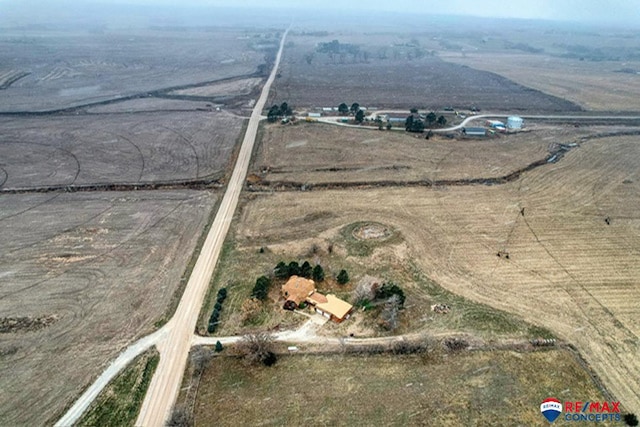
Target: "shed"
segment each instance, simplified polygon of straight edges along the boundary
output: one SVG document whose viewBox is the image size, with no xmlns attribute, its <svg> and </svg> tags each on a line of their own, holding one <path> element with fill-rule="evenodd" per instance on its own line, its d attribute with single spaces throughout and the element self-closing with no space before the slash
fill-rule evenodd
<svg viewBox="0 0 640 427">
<path fill-rule="evenodd" d="M 322 114 L 320 113 L 312 113 L 310 112 L 306 115 L 309 117 L 314 118 L 318 118 L 322 117 Z"/>
<path fill-rule="evenodd" d="M 486 134 L 486 129 L 481 127 L 464 127 L 462 131 L 465 135 L 470 136 L 485 136 Z"/>
<path fill-rule="evenodd" d="M 515 116 L 509 116 L 507 120 L 507 127 L 510 129 L 521 129 L 523 125 L 523 120 L 521 117 Z"/>
</svg>

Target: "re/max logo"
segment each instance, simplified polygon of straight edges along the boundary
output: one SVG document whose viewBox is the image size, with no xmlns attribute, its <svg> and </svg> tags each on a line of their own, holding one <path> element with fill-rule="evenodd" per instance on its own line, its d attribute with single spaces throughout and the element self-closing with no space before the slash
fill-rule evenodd
<svg viewBox="0 0 640 427">
<path fill-rule="evenodd" d="M 564 406 L 565 412 L 570 413 L 621 413 L 619 408 L 620 402 L 585 402 L 575 401 L 573 402 L 564 402 Z"/>
</svg>

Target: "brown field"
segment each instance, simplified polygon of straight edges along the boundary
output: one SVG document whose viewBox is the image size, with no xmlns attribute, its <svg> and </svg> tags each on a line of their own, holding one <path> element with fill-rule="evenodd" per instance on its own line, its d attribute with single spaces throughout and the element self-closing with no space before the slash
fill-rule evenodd
<svg viewBox="0 0 640 427">
<path fill-rule="evenodd" d="M 566 99 L 589 110 L 616 111 L 636 111 L 640 109 L 637 100 L 640 96 L 640 75 L 620 72 L 621 68 L 640 70 L 640 61 L 605 61 L 593 62 L 567 58 L 559 58 L 541 54 L 537 55 L 521 53 L 483 53 L 479 54 L 473 53 L 440 53 L 439 57 L 446 61 L 498 74 L 516 82 L 548 94 Z"/>
<path fill-rule="evenodd" d="M 436 56 L 432 56 L 428 50 L 423 50 L 420 57 L 411 57 L 412 48 L 388 49 L 384 60 L 378 56 L 380 47 L 363 35 L 333 34 L 325 38 L 290 37 L 294 45 L 285 49 L 280 76 L 275 82 L 271 98 L 274 102 L 287 101 L 295 107 L 333 107 L 343 103 L 359 102 L 362 106 L 384 108 L 408 108 L 412 106 L 428 109 L 439 109 L 450 106 L 458 108 L 476 107 L 485 110 L 544 112 L 579 110 L 578 106 L 566 100 L 548 95 L 494 74 L 444 61 Z M 348 55 L 331 59 L 327 54 L 316 53 L 310 65 L 304 57 L 314 52 L 316 43 L 334 40 L 362 45 L 361 51 L 370 51 L 367 58 Z M 398 41 L 396 37 L 390 35 L 385 45 Z"/>
<path fill-rule="evenodd" d="M 589 135 L 593 130 L 577 130 L 573 128 L 553 128 L 531 125 L 528 133 L 502 135 L 487 139 L 449 139 L 438 135 L 426 141 L 423 135 L 373 130 L 367 131 L 316 123 L 302 123 L 295 126 L 267 125 L 255 159 L 253 172 L 266 181 L 303 184 L 396 181 L 395 182 L 451 180 L 501 177 L 547 157 L 559 144 L 573 142 L 580 136 Z"/>
<path fill-rule="evenodd" d="M 187 111 L 194 111 L 198 109 L 211 109 L 208 105 L 214 106 L 211 102 L 203 100 L 193 101 L 151 97 L 133 99 L 121 102 L 117 102 L 99 105 L 86 108 L 85 111 L 90 114 L 103 113 L 128 113 L 151 112 L 164 112 Z"/>
<path fill-rule="evenodd" d="M 560 399 L 602 401 L 604 397 L 570 352 L 558 350 L 532 353 L 520 353 L 504 351 L 445 354 L 426 359 L 422 356 L 384 356 L 316 355 L 282 356 L 273 368 L 251 367 L 232 357 L 219 357 L 212 360 L 203 374 L 196 399 L 194 419 L 196 425 L 435 425 L 449 426 L 470 425 L 515 425 L 542 426 L 548 424 L 539 411 L 540 401 L 549 396 L 556 396 Z M 557 425 L 569 425 L 562 420 L 557 420 Z"/>
<path fill-rule="evenodd" d="M 518 180 L 504 185 L 326 191 L 276 193 L 260 195 L 246 207 L 238 228 L 238 238 L 257 247 L 294 240 L 304 241 L 356 221 L 375 220 L 397 229 L 407 242 L 406 260 L 414 260 L 430 279 L 454 293 L 518 315 L 539 326 L 548 328 L 562 338 L 576 345 L 623 404 L 634 411 L 640 409 L 640 371 L 637 360 L 639 324 L 638 300 L 640 292 L 636 279 L 640 273 L 637 255 L 640 248 L 638 207 L 636 201 L 640 200 L 639 149 L 635 135 L 590 140 L 568 153 L 560 162 L 543 166 L 525 174 Z M 508 251 L 510 259 L 495 256 L 500 251 Z M 377 259 L 375 250 L 370 259 L 374 265 Z M 464 170 L 464 164 L 454 166 Z"/>
<path fill-rule="evenodd" d="M 264 51 L 251 45 L 250 32 L 229 30 L 176 32 L 147 30 L 133 30 L 95 34 L 50 31 L 46 32 L 13 31 L 7 30 L 0 38 L 0 57 L 12 57 L 11 69 L 0 68 L 0 74 L 11 72 L 31 72 L 27 76 L 15 82 L 2 93 L 4 101 L 0 109 L 4 111 L 38 111 L 64 108 L 168 88 L 251 74 L 264 62 Z"/>
<path fill-rule="evenodd" d="M 29 188 L 56 185 L 74 185 L 104 183 L 139 183 L 163 181 L 189 180 L 207 177 L 219 179 L 223 174 L 243 125 L 242 119 L 225 113 L 207 112 L 172 113 L 145 113 L 130 115 L 111 115 L 23 117 L 0 117 L 1 128 L 0 133 L 0 188 Z"/>
<path fill-rule="evenodd" d="M 252 78 L 226 81 L 200 87 L 179 90 L 170 92 L 171 94 L 197 96 L 204 96 L 208 97 L 213 96 L 231 96 L 246 95 L 251 93 L 261 81 L 263 79 L 255 77 L 257 78 Z"/>
<path fill-rule="evenodd" d="M 54 317 L 55 322 L 34 332 L 18 331 L 0 334 L 0 388 L 4 391 L 0 403 L 0 417 L 5 425 L 41 425 L 55 417 L 92 381 L 121 350 L 133 341 L 153 331 L 155 323 L 162 319 L 180 284 L 188 261 L 217 197 L 210 192 L 181 191 L 72 193 L 1 195 L 0 220 L 3 231 L 0 238 L 0 311 L 3 317 Z"/>
</svg>

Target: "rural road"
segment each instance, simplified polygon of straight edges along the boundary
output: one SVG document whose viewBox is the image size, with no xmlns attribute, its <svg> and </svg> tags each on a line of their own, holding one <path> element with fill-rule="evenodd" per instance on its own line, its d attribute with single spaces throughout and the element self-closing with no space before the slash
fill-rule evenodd
<svg viewBox="0 0 640 427">
<path fill-rule="evenodd" d="M 137 356 L 156 344 L 160 355 L 160 360 L 142 405 L 136 424 L 140 426 L 163 426 L 168 418 L 177 397 L 186 365 L 198 316 L 224 241 L 232 220 L 247 173 L 262 111 L 265 105 L 281 59 L 285 40 L 289 30 L 287 29 L 283 35 L 272 71 L 264 86 L 249 120 L 236 164 L 216 216 L 192 272 L 174 316 L 164 327 L 152 334 L 139 340 L 128 347 L 81 396 L 60 420 L 54 425 L 62 427 L 74 425 L 104 387 L 125 367 Z"/>
<path fill-rule="evenodd" d="M 281 59 L 285 40 L 289 30 L 287 29 L 283 35 L 271 73 L 252 112 L 234 170 L 215 218 L 195 265 L 175 314 L 165 327 L 168 331 L 167 339 L 160 340 L 157 345 L 160 353 L 160 361 L 151 382 L 136 422 L 139 426 L 163 426 L 168 418 L 177 397 L 186 365 L 192 338 L 200 310 L 224 241 L 231 223 L 247 173 L 257 133 L 262 111 L 265 105 Z"/>
<path fill-rule="evenodd" d="M 102 390 L 118 373 L 132 362 L 136 357 L 150 348 L 166 335 L 166 330 L 163 328 L 137 341 L 120 354 L 98 378 L 80 397 L 59 421 L 54 425 L 57 427 L 64 427 L 74 425 Z"/>
</svg>

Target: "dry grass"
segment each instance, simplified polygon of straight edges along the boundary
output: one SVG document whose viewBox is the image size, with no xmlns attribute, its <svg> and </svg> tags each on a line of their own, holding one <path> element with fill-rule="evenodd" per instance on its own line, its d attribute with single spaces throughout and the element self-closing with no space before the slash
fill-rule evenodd
<svg viewBox="0 0 640 427">
<path fill-rule="evenodd" d="M 593 139 L 567 154 L 561 162 L 540 167 L 511 183 L 492 187 L 482 186 L 378 189 L 365 191 L 330 191 L 278 193 L 259 197 L 246 209 L 239 227 L 241 237 L 258 245 L 312 237 L 356 221 L 373 220 L 389 225 L 400 232 L 406 241 L 405 260 L 413 259 L 428 278 L 456 294 L 517 314 L 537 325 L 546 327 L 576 345 L 623 404 L 635 411 L 640 410 L 640 369 L 637 359 L 640 309 L 637 303 L 640 293 L 636 280 L 640 273 L 637 257 L 640 250 L 640 205 L 640 147 L 635 136 Z M 375 252 L 365 261 L 374 267 L 385 259 Z M 292 228 L 299 220 L 305 223 L 304 232 L 292 233 Z M 510 259 L 496 257 L 501 249 L 510 252 Z M 611 226 L 605 223 L 605 217 L 611 218 Z M 316 221 L 304 220 L 317 217 Z"/>
<path fill-rule="evenodd" d="M 159 354 L 155 347 L 139 356 L 115 378 L 105 388 L 97 397 L 78 422 L 78 426 L 100 426 L 104 427 L 111 426 L 116 427 L 133 426 L 149 384 L 159 361 Z"/>
<path fill-rule="evenodd" d="M 226 81 L 205 86 L 193 88 L 174 91 L 170 94 L 194 96 L 203 96 L 207 97 L 212 96 L 229 96 L 246 95 L 252 92 L 254 89 L 262 80 L 261 78 L 248 78 L 246 79 L 242 79 Z"/>
<path fill-rule="evenodd" d="M 222 357 L 214 359 L 204 373 L 200 386 L 195 408 L 195 425 L 439 425 L 448 426 L 471 425 L 542 425 L 546 423 L 539 410 L 540 401 L 553 395 L 563 400 L 601 401 L 603 396 L 571 354 L 565 351 L 556 350 L 536 353 L 494 352 L 474 352 L 425 358 L 421 356 L 359 356 L 331 355 L 283 356 L 272 368 L 250 367 L 236 358 Z"/>
<path fill-rule="evenodd" d="M 295 126 L 267 125 L 254 164 L 254 171 L 266 180 L 275 182 L 324 183 L 436 180 L 448 180 L 501 177 L 546 157 L 555 143 L 571 142 L 581 133 L 572 128 L 551 129 L 530 124 L 531 132 L 478 140 L 454 140 L 439 136 L 426 140 L 421 136 L 399 132 L 354 129 L 315 123 L 302 123 Z"/>
<path fill-rule="evenodd" d="M 605 61 L 593 62 L 539 55 L 504 53 L 485 53 L 479 54 L 441 53 L 440 57 L 446 61 L 496 73 L 516 82 L 549 94 L 569 100 L 589 110 L 616 111 L 638 111 L 637 99 L 640 95 L 640 77 L 634 74 L 615 72 L 623 68 L 640 69 L 640 63 L 631 61 L 621 62 Z"/>
</svg>

